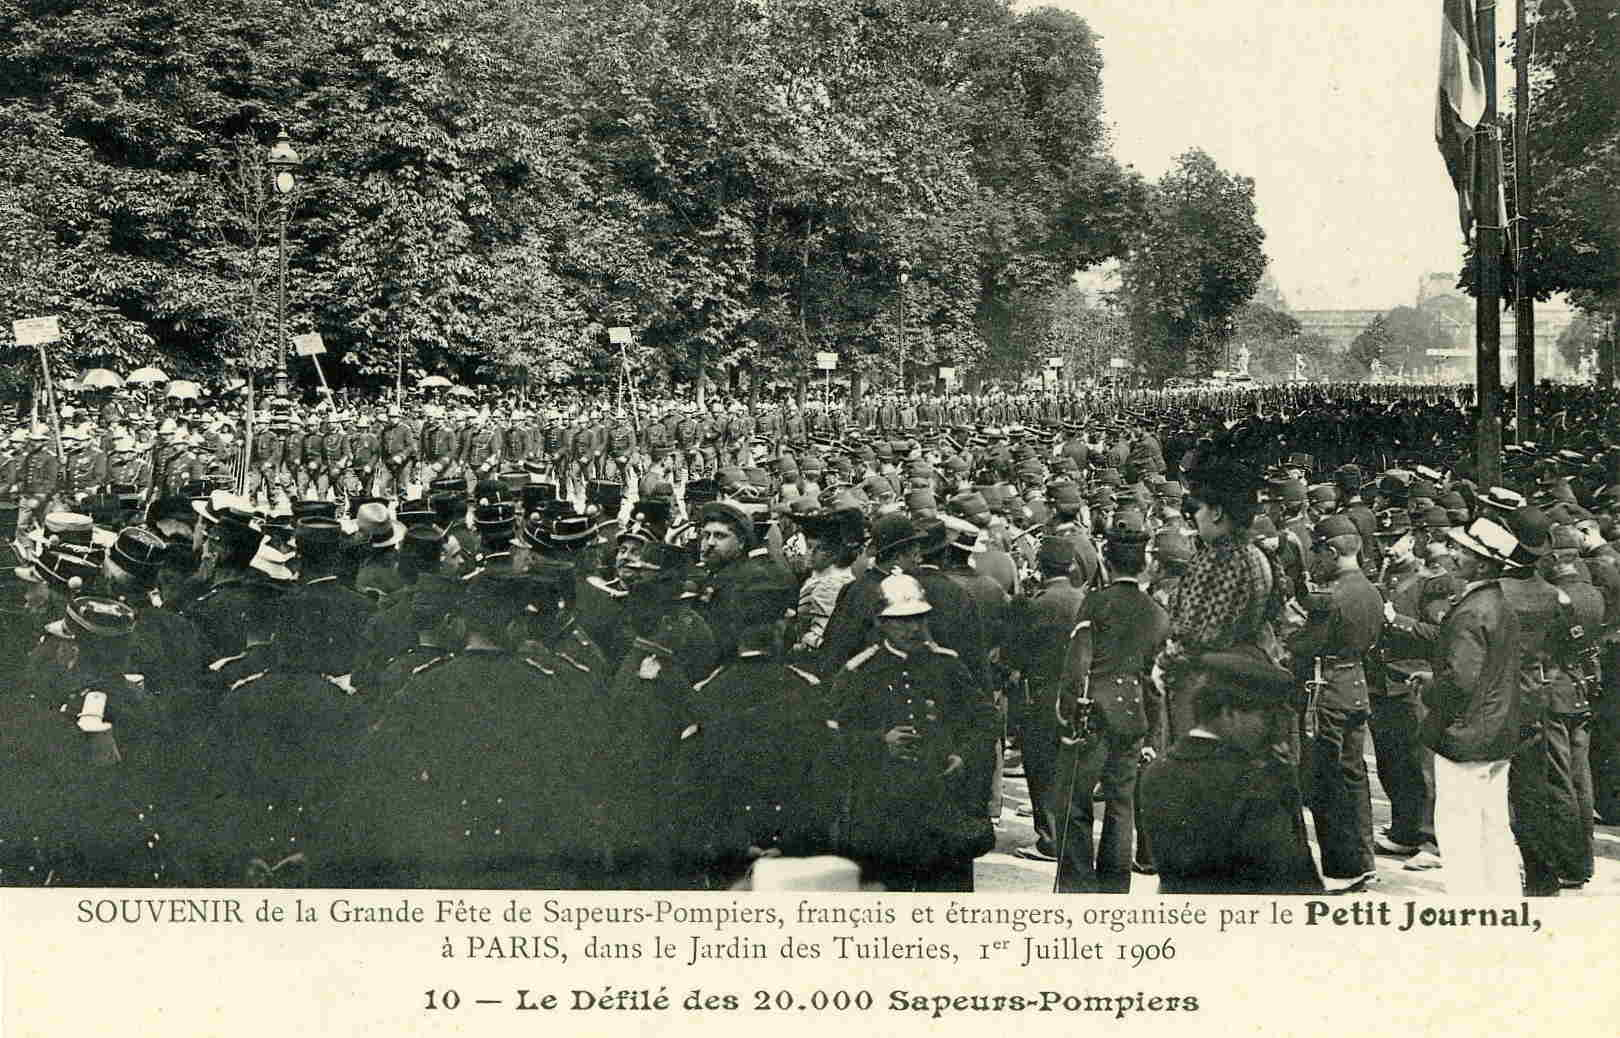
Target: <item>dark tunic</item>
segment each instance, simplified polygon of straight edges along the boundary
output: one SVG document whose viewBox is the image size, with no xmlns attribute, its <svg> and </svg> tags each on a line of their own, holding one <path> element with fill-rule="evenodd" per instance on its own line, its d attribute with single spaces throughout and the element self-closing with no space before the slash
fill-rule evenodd
<svg viewBox="0 0 1620 1038">
<path fill-rule="evenodd" d="M 845 844 L 855 859 L 927 867 L 949 859 L 973 858 L 993 847 L 993 832 L 984 816 L 983 798 L 995 735 L 995 712 L 988 696 L 953 651 L 937 645 L 905 655 L 881 642 L 854 656 L 831 683 L 826 710 L 847 741 L 850 764 L 850 808 Z M 886 732 L 899 725 L 913 725 L 921 735 L 904 758 L 894 756 L 882 740 Z M 960 756 L 964 766 L 949 775 L 944 774 L 950 755 Z"/>
<path fill-rule="evenodd" d="M 677 782 L 684 815 L 680 855 L 701 865 L 741 871 L 749 848 L 776 849 L 797 856 L 830 851 L 841 746 L 838 732 L 826 723 L 818 680 L 812 673 L 761 653 L 729 661 L 694 686 L 688 702 L 686 726 L 681 730 L 677 758 Z"/>
<path fill-rule="evenodd" d="M 582 713 L 551 664 L 499 650 L 471 649 L 417 671 L 374 721 L 361 743 L 359 756 L 336 812 L 345 836 L 336 877 L 340 885 L 473 887 L 488 886 L 571 886 L 576 862 L 591 842 L 580 802 L 586 793 L 580 778 L 594 716 Z"/>
</svg>

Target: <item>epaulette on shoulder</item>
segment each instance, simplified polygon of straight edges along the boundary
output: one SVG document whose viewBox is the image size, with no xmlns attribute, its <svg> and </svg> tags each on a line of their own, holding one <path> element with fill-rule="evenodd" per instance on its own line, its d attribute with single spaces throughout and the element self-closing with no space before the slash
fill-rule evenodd
<svg viewBox="0 0 1620 1038">
<path fill-rule="evenodd" d="M 214 661 L 208 664 L 208 670 L 212 672 L 218 673 L 228 664 L 244 659 L 247 654 L 244 652 L 239 654 L 227 656 Z"/>
<path fill-rule="evenodd" d="M 674 651 L 667 646 L 643 637 L 636 637 L 633 642 L 633 648 L 637 650 L 654 653 L 667 658 L 674 658 Z"/>
<path fill-rule="evenodd" d="M 586 634 L 575 627 L 571 632 L 576 642 L 583 648 L 587 648 L 591 647 L 592 643 Z"/>
<path fill-rule="evenodd" d="M 412 676 L 419 675 L 436 666 L 453 658 L 448 654 L 434 657 L 423 663 L 411 669 Z"/>
<path fill-rule="evenodd" d="M 627 597 L 629 593 L 628 589 L 618 589 L 611 587 L 600 575 L 592 575 L 586 578 L 586 583 L 613 598 L 618 599 Z"/>
<path fill-rule="evenodd" d="M 873 645 L 862 651 L 851 658 L 845 665 L 845 670 L 854 671 L 858 669 L 870 660 L 875 655 L 878 650 L 878 645 Z"/>
<path fill-rule="evenodd" d="M 932 653 L 953 658 L 959 658 L 959 653 L 955 650 L 935 643 L 929 642 L 928 647 Z"/>
<path fill-rule="evenodd" d="M 585 673 L 590 673 L 591 669 L 589 666 L 575 659 L 567 653 L 558 651 L 557 655 L 578 670 Z"/>
<path fill-rule="evenodd" d="M 235 691 L 264 677 L 269 672 L 265 670 L 261 670 L 237 680 L 231 683 L 229 687 L 231 691 Z"/>
<path fill-rule="evenodd" d="M 193 600 L 193 604 L 204 602 L 215 596 L 222 590 L 240 583 L 238 579 L 232 578 L 219 582 L 200 594 Z"/>
<path fill-rule="evenodd" d="M 549 677 L 555 675 L 555 671 L 545 666 L 538 661 L 531 657 L 523 657 L 523 662 L 532 668 L 539 671 Z"/>
<path fill-rule="evenodd" d="M 702 690 L 716 677 L 727 669 L 723 664 L 714 668 L 708 676 L 694 684 L 694 690 Z"/>
<path fill-rule="evenodd" d="M 787 668 L 802 679 L 808 684 L 814 686 L 820 684 L 820 679 L 815 675 L 794 665 L 789 664 Z"/>
</svg>

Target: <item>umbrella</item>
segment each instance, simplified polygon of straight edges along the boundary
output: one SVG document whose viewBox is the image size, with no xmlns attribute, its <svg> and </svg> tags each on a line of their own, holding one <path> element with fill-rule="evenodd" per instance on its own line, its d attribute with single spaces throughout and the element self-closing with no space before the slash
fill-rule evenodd
<svg viewBox="0 0 1620 1038">
<path fill-rule="evenodd" d="M 476 391 L 464 386 L 453 386 L 448 391 L 449 395 L 461 397 L 476 397 Z"/>
<path fill-rule="evenodd" d="M 123 387 L 123 380 L 113 371 L 103 368 L 95 368 L 86 372 L 79 380 L 85 387 L 100 389 L 116 389 Z"/>
<path fill-rule="evenodd" d="M 195 381 L 183 380 L 174 380 L 169 385 L 165 394 L 168 399 L 184 399 L 197 400 L 201 394 L 199 385 Z"/>
<path fill-rule="evenodd" d="M 451 387 L 452 383 L 446 378 L 440 375 L 432 375 L 423 379 L 420 383 L 421 388 L 440 388 Z"/>
<path fill-rule="evenodd" d="M 132 383 L 156 383 L 169 381 L 169 377 L 160 369 L 148 366 L 140 368 L 134 371 L 127 377 L 126 381 Z"/>
</svg>

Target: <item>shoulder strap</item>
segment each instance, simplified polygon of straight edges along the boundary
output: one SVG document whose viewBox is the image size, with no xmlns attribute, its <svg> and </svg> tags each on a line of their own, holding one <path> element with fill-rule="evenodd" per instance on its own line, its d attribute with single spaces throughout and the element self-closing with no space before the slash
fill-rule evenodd
<svg viewBox="0 0 1620 1038">
<path fill-rule="evenodd" d="M 446 655 L 441 655 L 433 658 L 413 668 L 411 672 L 412 676 L 419 675 L 428 670 L 449 659 L 450 657 Z"/>
<path fill-rule="evenodd" d="M 229 687 L 231 691 L 237 690 L 264 677 L 269 672 L 265 670 L 261 670 L 233 682 Z"/>
<path fill-rule="evenodd" d="M 858 669 L 870 660 L 875 655 L 878 650 L 878 646 L 874 644 L 852 657 L 845 665 L 845 670 L 854 671 Z"/>
</svg>

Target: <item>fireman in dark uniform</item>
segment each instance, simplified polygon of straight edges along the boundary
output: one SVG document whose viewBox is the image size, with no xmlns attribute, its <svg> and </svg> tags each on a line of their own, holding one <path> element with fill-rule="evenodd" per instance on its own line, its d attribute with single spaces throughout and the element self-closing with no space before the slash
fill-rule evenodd
<svg viewBox="0 0 1620 1038">
<path fill-rule="evenodd" d="M 1134 845 L 1137 771 L 1149 725 L 1143 701 L 1151 663 L 1169 636 L 1169 613 L 1149 596 L 1145 583 L 1149 535 L 1139 513 L 1125 510 L 1106 531 L 1105 561 L 1113 580 L 1108 586 L 1086 597 L 1077 615 L 1055 705 L 1063 727 L 1058 733 L 1060 744 L 1055 770 L 1055 811 L 1059 856 L 1057 886 L 1063 892 L 1129 894 Z M 1092 788 L 1100 784 L 1105 805 L 1101 841 L 1092 853 Z"/>
<path fill-rule="evenodd" d="M 996 731 L 991 698 L 953 652 L 934 643 L 928 635 L 927 616 L 930 609 L 920 582 L 899 573 L 882 580 L 878 641 L 850 659 L 831 681 L 826 709 L 845 741 L 849 762 L 849 808 L 844 851 L 863 866 L 863 875 L 893 891 L 971 891 L 973 884 L 973 859 L 994 846 L 994 832 L 985 816 L 983 795 Z"/>
<path fill-rule="evenodd" d="M 373 431 L 371 418 L 362 413 L 354 421 L 348 432 L 342 455 L 347 461 L 347 467 L 338 484 L 349 499 L 371 496 L 379 492 L 379 479 L 387 473 L 382 464 L 382 445 L 380 437 Z"/>
<path fill-rule="evenodd" d="M 168 796 L 175 757 L 153 696 L 125 678 L 135 617 L 127 605 L 107 598 L 77 597 L 66 607 L 64 624 L 77 649 L 70 668 L 60 673 L 52 686 L 23 682 L 0 702 L 0 788 L 0 884 L 20 886 L 159 886 L 196 881 L 182 870 L 176 852 L 181 814 Z"/>
<path fill-rule="evenodd" d="M 405 486 L 413 480 L 417 454 L 417 439 L 411 425 L 405 421 L 399 408 L 392 405 L 379 434 L 379 459 L 375 491 L 378 496 L 386 499 L 403 493 Z"/>
<path fill-rule="evenodd" d="M 330 812 L 349 781 L 349 771 L 368 720 L 365 699 L 352 694 L 335 671 L 346 664 L 331 654 L 324 618 L 314 612 L 283 610 L 273 621 L 276 641 L 262 654 L 264 668 L 231 681 L 219 701 L 214 725 L 205 740 L 199 784 L 210 792 L 196 808 L 203 827 L 210 835 L 206 867 L 216 878 L 214 885 L 299 886 L 322 883 L 340 831 Z M 264 619 L 249 619 L 243 626 L 263 626 Z M 259 602 L 261 611 L 282 603 Z"/>
<path fill-rule="evenodd" d="M 1380 591 L 1386 603 L 1384 628 L 1374 652 L 1369 657 L 1370 710 L 1369 727 L 1373 740 L 1379 780 L 1391 805 L 1391 825 L 1373 837 L 1376 851 L 1408 858 L 1412 868 L 1437 866 L 1434 823 L 1433 753 L 1423 748 L 1419 735 L 1422 712 L 1414 677 L 1431 668 L 1430 661 L 1444 615 L 1461 587 L 1449 573 L 1416 556 L 1409 517 L 1404 509 L 1387 509 L 1377 515 L 1377 536 L 1382 543 Z"/>
<path fill-rule="evenodd" d="M 1364 662 L 1383 625 L 1383 603 L 1377 589 L 1367 580 L 1359 564 L 1360 536 L 1349 517 L 1333 514 L 1317 522 L 1312 532 L 1311 574 L 1321 587 L 1302 603 L 1308 616 L 1306 626 L 1288 640 L 1296 676 L 1306 690 L 1300 760 L 1307 795 L 1322 852 L 1322 870 L 1330 885 L 1347 887 L 1366 882 L 1375 874 L 1370 793 L 1364 756 L 1364 739 L 1370 704 Z"/>
<path fill-rule="evenodd" d="M 1555 526 L 1551 532 L 1552 551 L 1541 565 L 1558 593 L 1559 618 L 1552 657 L 1556 665 L 1547 669 L 1549 687 L 1548 710 L 1543 725 L 1547 761 L 1550 857 L 1562 888 L 1578 888 L 1592 878 L 1594 866 L 1593 841 L 1594 797 L 1589 753 L 1592 692 L 1601 676 L 1598 657 L 1605 605 L 1602 594 L 1577 568 L 1582 537 L 1571 526 Z"/>
<path fill-rule="evenodd" d="M 206 660 L 201 637 L 196 626 L 173 610 L 153 604 L 151 593 L 156 586 L 168 547 L 160 536 L 140 526 L 123 528 L 105 554 L 102 565 L 104 587 L 108 594 L 129 605 L 135 617 L 131 656 L 133 672 L 142 674 L 152 691 L 167 697 L 175 711 L 185 715 L 194 704 L 189 702 L 200 685 Z"/>
<path fill-rule="evenodd" d="M 494 479 L 499 475 L 502 455 L 501 438 L 489 412 L 485 410 L 480 412 L 467 432 L 462 454 L 467 490 L 471 493 L 479 481 Z"/>
<path fill-rule="evenodd" d="M 212 566 L 209 587 L 184 607 L 184 615 L 197 626 L 207 658 L 216 659 L 240 653 L 244 647 L 243 613 L 260 607 L 266 595 L 279 594 L 280 589 L 250 565 L 263 541 L 261 521 L 254 515 L 229 508 L 216 512 L 202 502 L 196 506 L 206 525 L 203 556 L 205 566 Z"/>
<path fill-rule="evenodd" d="M 286 432 L 284 426 L 268 421 L 268 414 L 263 414 L 255 424 L 252 446 L 252 467 L 248 487 L 249 498 L 268 507 L 276 501 L 278 493 L 277 489 L 286 449 Z M 167 456 L 172 449 L 166 444 L 159 448 L 157 482 L 163 493 L 174 494 L 166 475 L 169 467 Z"/>
<path fill-rule="evenodd" d="M 759 624 L 743 630 L 737 655 L 696 683 L 687 702 L 677 753 L 677 794 L 684 830 L 678 837 L 678 859 L 709 874 L 713 885 L 723 889 L 739 878 L 753 859 L 766 855 L 809 856 L 830 851 L 840 741 L 820 709 L 824 702 L 817 677 L 808 671 L 784 662 L 777 653 L 778 634 L 773 625 Z"/>
<path fill-rule="evenodd" d="M 554 695 L 555 679 L 545 662 L 526 658 L 510 650 L 506 632 L 534 597 L 524 575 L 490 571 L 468 584 L 461 609 L 468 630 L 464 649 L 415 673 L 366 735 L 341 813 L 348 838 L 340 853 L 342 885 L 466 888 L 579 886 L 584 879 L 571 866 L 592 843 L 587 814 L 574 800 L 590 798 L 585 757 L 593 743 L 587 722 L 561 706 Z"/>
<path fill-rule="evenodd" d="M 47 433 L 44 425 L 36 424 L 30 431 L 27 443 L 16 459 L 13 491 L 19 502 L 19 529 L 26 531 L 42 520 L 58 490 L 59 460 L 54 449 L 47 443 Z"/>
</svg>

